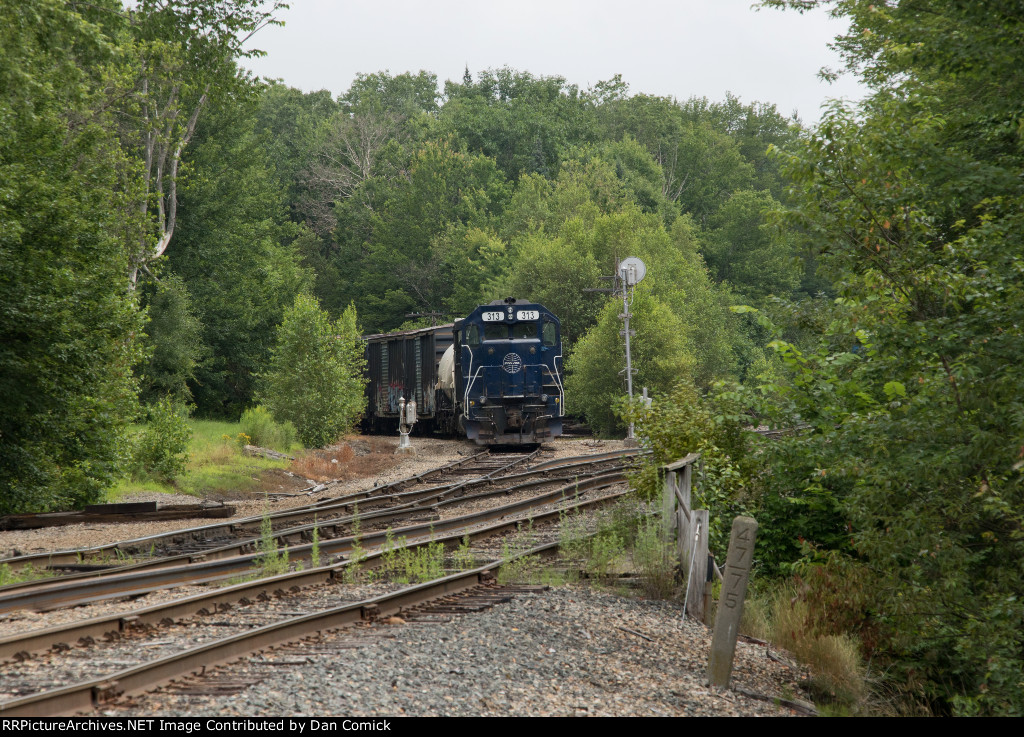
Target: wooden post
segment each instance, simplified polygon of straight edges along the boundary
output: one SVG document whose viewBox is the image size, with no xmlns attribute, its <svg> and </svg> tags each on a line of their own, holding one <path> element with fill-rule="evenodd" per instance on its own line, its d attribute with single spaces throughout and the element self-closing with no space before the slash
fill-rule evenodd
<svg viewBox="0 0 1024 737">
<path fill-rule="evenodd" d="M 692 465 L 701 458 L 699 454 L 691 453 L 684 458 L 671 464 L 664 466 L 665 480 L 662 503 L 663 538 L 666 543 L 670 540 L 671 526 L 677 529 L 677 550 L 684 574 L 689 570 L 693 531 L 694 531 L 691 508 L 691 492 L 693 473 Z"/>
<path fill-rule="evenodd" d="M 734 518 L 724 574 L 724 578 L 716 616 L 707 676 L 712 687 L 726 688 L 729 684 L 738 632 L 748 580 L 758 525 L 754 519 L 743 516 Z"/>
<path fill-rule="evenodd" d="M 675 517 L 673 513 L 675 508 L 676 501 L 675 496 L 676 472 L 667 470 L 663 492 L 661 515 L 662 529 L 662 540 L 667 543 L 670 539 L 672 529 L 675 525 Z"/>
<path fill-rule="evenodd" d="M 689 566 L 690 575 L 687 584 L 686 602 L 688 615 L 702 622 L 705 620 L 705 596 L 707 572 L 708 550 L 708 534 L 709 514 L 708 510 L 693 510 L 692 515 L 693 527 L 696 537 L 691 537 L 691 545 L 693 549 L 693 559 Z"/>
<path fill-rule="evenodd" d="M 689 522 L 681 507 L 677 507 L 675 511 L 677 531 L 677 545 L 678 559 L 682 565 L 684 571 L 689 569 L 689 552 L 690 548 L 689 529 Z"/>
</svg>

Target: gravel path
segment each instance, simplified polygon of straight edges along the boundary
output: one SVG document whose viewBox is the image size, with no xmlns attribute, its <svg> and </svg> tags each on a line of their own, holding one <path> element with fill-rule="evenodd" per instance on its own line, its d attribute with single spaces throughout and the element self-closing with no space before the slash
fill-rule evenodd
<svg viewBox="0 0 1024 737">
<path fill-rule="evenodd" d="M 681 620 L 679 606 L 664 602 L 629 599 L 579 586 L 559 588 L 535 594 L 518 593 L 512 601 L 479 614 L 463 615 L 448 623 L 378 624 L 325 636 L 318 645 L 325 650 L 334 638 L 347 646 L 331 656 L 311 651 L 306 665 L 267 669 L 241 663 L 230 668 L 231 677 L 259 674 L 263 681 L 229 697 L 160 692 L 135 701 L 130 708 L 108 712 L 120 716 L 241 716 L 534 715 L 665 716 L 788 715 L 789 711 L 733 691 L 715 692 L 703 685 L 711 633 L 700 624 Z M 775 697 L 796 693 L 795 673 L 768 658 L 764 648 L 739 643 L 733 682 L 747 690 Z"/>
</svg>

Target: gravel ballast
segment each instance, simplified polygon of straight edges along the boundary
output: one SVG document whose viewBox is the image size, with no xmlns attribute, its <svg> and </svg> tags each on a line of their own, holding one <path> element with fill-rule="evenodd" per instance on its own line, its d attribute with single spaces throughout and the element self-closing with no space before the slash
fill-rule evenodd
<svg viewBox="0 0 1024 737">
<path fill-rule="evenodd" d="M 350 629 L 323 637 L 321 647 L 336 639 L 359 643 L 335 656 L 310 651 L 306 665 L 271 670 L 259 683 L 229 698 L 160 692 L 135 700 L 131 708 L 108 712 L 130 716 L 332 716 L 444 715 L 459 716 L 582 716 L 718 716 L 789 715 L 790 710 L 731 691 L 714 691 L 703 685 L 711 633 L 702 625 L 681 619 L 679 606 L 664 602 L 632 599 L 577 586 L 536 593 L 518 593 L 512 601 L 485 612 L 461 616 L 448 623 L 413 622 L 360 628 L 356 638 Z M 797 691 L 794 671 L 768 658 L 764 648 L 739 642 L 733 683 L 747 690 L 775 698 Z M 254 670 L 245 664 L 231 665 L 229 674 L 250 675 Z"/>
</svg>

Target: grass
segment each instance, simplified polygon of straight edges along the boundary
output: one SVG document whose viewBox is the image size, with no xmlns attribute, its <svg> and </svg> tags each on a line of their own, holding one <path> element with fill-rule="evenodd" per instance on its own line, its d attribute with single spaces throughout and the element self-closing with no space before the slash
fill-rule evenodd
<svg viewBox="0 0 1024 737">
<path fill-rule="evenodd" d="M 453 560 L 455 565 L 458 569 L 463 571 L 472 569 L 475 564 L 475 557 L 472 552 L 471 547 L 470 537 L 467 533 L 462 539 L 460 544 L 453 554 Z"/>
<path fill-rule="evenodd" d="M 806 685 L 814 701 L 825 703 L 832 714 L 863 714 L 869 712 L 868 699 L 870 694 L 859 646 L 855 638 L 840 634 L 823 634 L 809 624 L 812 620 L 808 602 L 800 595 L 795 585 L 790 582 L 773 588 L 770 592 L 747 593 L 740 631 L 753 637 L 770 641 L 776 646 L 786 650 L 808 667 L 811 674 Z"/>
<path fill-rule="evenodd" d="M 165 484 L 150 480 L 123 479 L 107 492 L 105 501 L 109 503 L 117 502 L 127 494 L 146 491 L 151 492 L 188 494 L 199 497 L 216 497 L 237 492 L 255 491 L 259 488 L 261 475 L 267 470 L 288 468 L 290 461 L 245 456 L 236 441 L 241 427 L 240 423 L 194 419 L 189 421 L 192 431 L 192 439 L 189 448 L 190 457 L 185 474 L 174 484 Z"/>
<path fill-rule="evenodd" d="M 384 546 L 381 548 L 380 565 L 376 570 L 366 572 L 372 578 L 376 577 L 396 583 L 407 584 L 425 582 L 443 577 L 446 573 L 444 566 L 445 551 L 443 543 L 431 540 L 428 544 L 410 548 L 405 537 L 394 538 L 391 528 L 387 528 Z"/>
<path fill-rule="evenodd" d="M 139 492 L 150 492 L 186 494 L 202 498 L 225 499 L 264 491 L 266 482 L 263 478 L 267 471 L 287 469 L 300 477 L 319 482 L 372 477 L 394 466 L 394 439 L 378 437 L 363 438 L 355 436 L 344 438 L 336 448 L 304 450 L 294 445 L 285 451 L 296 457 L 294 461 L 247 456 L 241 451 L 248 437 L 241 423 L 189 419 L 193 437 L 189 446 L 189 460 L 185 473 L 171 485 L 147 479 L 123 479 L 106 492 L 105 502 L 112 503 L 119 501 L 129 494 Z"/>
<path fill-rule="evenodd" d="M 269 577 L 285 573 L 290 571 L 288 549 L 279 549 L 278 542 L 274 534 L 272 524 L 268 514 L 264 513 L 261 523 L 261 536 L 257 546 L 261 556 L 254 561 L 254 565 L 259 571 L 261 577 Z"/>
<path fill-rule="evenodd" d="M 50 570 L 37 568 L 31 565 L 15 569 L 11 568 L 7 563 L 0 564 L 0 586 L 54 577 L 56 573 Z"/>
</svg>

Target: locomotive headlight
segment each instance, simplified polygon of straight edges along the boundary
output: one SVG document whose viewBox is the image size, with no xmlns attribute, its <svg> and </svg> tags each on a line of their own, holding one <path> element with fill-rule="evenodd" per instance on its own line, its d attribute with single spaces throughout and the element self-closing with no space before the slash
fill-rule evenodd
<svg viewBox="0 0 1024 737">
<path fill-rule="evenodd" d="M 485 404 L 487 400 L 486 396 L 482 395 L 481 395 L 478 400 L 479 404 L 481 405 Z"/>
<path fill-rule="evenodd" d="M 549 400 L 549 398 L 547 394 L 542 394 L 540 398 L 542 403 L 546 404 Z"/>
</svg>

